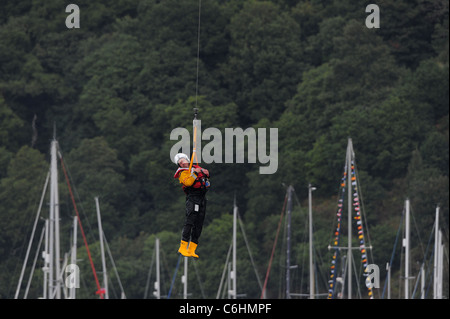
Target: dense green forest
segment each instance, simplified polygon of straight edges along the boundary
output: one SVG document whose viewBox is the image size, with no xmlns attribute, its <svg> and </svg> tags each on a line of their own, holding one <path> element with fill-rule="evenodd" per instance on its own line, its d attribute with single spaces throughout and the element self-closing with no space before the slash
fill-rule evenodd
<svg viewBox="0 0 450 319">
<path fill-rule="evenodd" d="M 177 252 L 184 218 L 184 195 L 173 175 L 176 169 L 169 152 L 176 141 L 170 140 L 171 130 L 181 126 L 192 132 L 193 107 L 198 107 L 203 128 L 278 128 L 278 168 L 275 174 L 259 174 L 260 163 L 201 163 L 212 173 L 205 223 L 198 247 L 199 261 L 189 260 L 189 298 L 216 298 L 231 238 L 234 196 L 245 233 L 238 231 L 237 292 L 248 298 L 259 298 L 261 291 L 248 250 L 247 242 L 260 280 L 264 281 L 288 185 L 295 187 L 292 215 L 292 251 L 291 292 L 308 293 L 308 183 L 318 188 L 313 194 L 314 240 L 318 293 L 326 293 L 337 200 L 348 138 L 352 137 L 370 235 L 374 263 L 380 266 L 381 288 L 375 290 L 375 298 L 381 297 L 386 276 L 385 265 L 391 259 L 406 197 L 412 201 L 411 272 L 416 276 L 422 263 L 433 228 L 436 205 L 439 205 L 446 252 L 444 296 L 448 297 L 449 151 L 449 3 L 445 0 L 326 1 L 322 0 L 202 0 L 199 38 L 199 0 L 71 1 L 80 7 L 80 28 L 66 28 L 68 2 L 53 0 L 1 0 L 0 27 L 0 298 L 13 298 L 49 166 L 51 141 L 55 134 L 75 191 L 83 224 L 97 271 L 101 270 L 100 248 L 94 197 L 99 196 L 104 233 L 127 298 L 153 298 L 155 237 L 160 238 L 162 295 L 167 297 L 178 258 Z M 265 294 L 270 298 L 284 298 L 286 234 L 284 217 Z M 64 175 L 59 171 L 62 254 L 70 249 L 74 211 Z M 77 245 L 82 287 L 76 291 L 79 298 L 99 298 L 81 237 Z M 401 244 L 393 262 L 392 298 L 403 297 Z M 42 297 L 42 259 L 39 254 L 28 298 Z M 367 4 L 378 3 L 380 10 L 380 28 L 366 28 Z M 110 298 L 120 298 L 119 280 L 108 257 Z M 181 266 L 170 298 L 182 298 Z M 40 233 L 48 214 L 48 195 L 36 233 Z M 22 299 L 31 266 L 30 261 L 20 295 Z M 35 257 L 37 239 L 30 257 Z"/>
</svg>

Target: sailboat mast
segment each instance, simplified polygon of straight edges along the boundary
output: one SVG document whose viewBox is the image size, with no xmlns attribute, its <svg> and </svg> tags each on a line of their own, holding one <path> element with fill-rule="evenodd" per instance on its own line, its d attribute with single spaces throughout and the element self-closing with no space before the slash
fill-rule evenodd
<svg viewBox="0 0 450 319">
<path fill-rule="evenodd" d="M 437 299 L 438 293 L 437 294 L 438 280 L 438 273 L 439 243 L 439 205 L 436 209 L 435 226 L 435 237 L 434 258 L 434 270 L 433 275 L 434 273 L 433 293 L 434 299 Z"/>
<path fill-rule="evenodd" d="M 96 208 L 97 214 L 98 225 L 101 253 L 102 264 L 103 274 L 103 283 L 105 291 L 105 299 L 109 299 L 108 286 L 108 285 L 105 256 L 104 249 L 103 232 L 101 220 L 100 209 L 99 204 L 98 197 L 95 197 Z"/>
<path fill-rule="evenodd" d="M 444 248 L 444 244 L 442 240 L 443 236 L 441 230 L 439 230 L 439 239 L 438 243 L 439 248 L 438 269 L 438 275 L 437 298 L 435 299 L 443 299 L 443 264 Z"/>
<path fill-rule="evenodd" d="M 236 203 L 236 195 L 234 198 L 233 219 L 233 242 L 232 263 L 232 294 L 231 298 L 236 300 L 237 296 L 237 281 L 236 264 L 236 260 L 237 246 L 236 242 L 237 230 L 237 215 L 238 209 Z"/>
<path fill-rule="evenodd" d="M 49 283 L 48 297 L 51 299 L 55 298 L 60 299 L 61 297 L 60 282 L 60 253 L 59 230 L 59 202 L 58 183 L 57 160 L 57 141 L 53 140 L 51 144 L 51 150 L 50 195 L 50 235 L 49 252 L 50 258 Z"/>
<path fill-rule="evenodd" d="M 386 266 L 387 276 L 387 299 L 391 299 L 391 267 L 389 263 L 388 262 Z"/>
<path fill-rule="evenodd" d="M 76 265 L 77 251 L 77 234 L 78 220 L 77 216 L 74 216 L 73 223 L 73 238 L 71 256 L 71 264 Z M 69 295 L 69 299 L 75 299 L 76 297 L 76 287 L 72 286 L 70 289 Z"/>
<path fill-rule="evenodd" d="M 60 221 L 59 198 L 58 178 L 57 165 L 57 152 L 58 144 L 55 140 L 55 154 L 54 158 L 55 163 L 54 168 L 55 166 L 55 178 L 54 176 L 55 182 L 54 186 L 55 198 L 55 204 L 54 202 L 55 208 L 55 262 L 56 266 L 55 270 L 56 280 L 56 298 L 61 299 L 61 286 L 62 281 L 61 272 L 61 268 L 60 259 L 61 261 L 60 252 Z"/>
<path fill-rule="evenodd" d="M 50 263 L 49 242 L 49 227 L 50 229 L 49 223 L 49 219 L 45 219 L 45 246 L 43 254 L 44 263 L 43 270 L 43 276 L 44 274 L 43 283 L 43 299 L 47 299 L 48 297 L 49 277 Z"/>
<path fill-rule="evenodd" d="M 160 299 L 161 295 L 160 290 L 160 262 L 159 243 L 159 238 L 156 238 L 155 242 L 156 258 L 156 275 L 155 290 L 154 294 L 157 299 Z"/>
<path fill-rule="evenodd" d="M 421 280 L 421 295 L 420 293 L 421 299 L 425 299 L 425 266 L 423 263 L 420 270 Z"/>
<path fill-rule="evenodd" d="M 346 158 L 347 156 L 347 182 L 348 204 L 348 234 L 347 261 L 348 271 L 347 269 L 348 287 L 348 299 L 352 299 L 352 267 L 351 269 L 352 263 L 352 205 L 351 182 L 352 184 L 351 177 L 352 169 L 351 171 L 352 160 L 351 162 L 353 150 L 352 144 L 352 140 L 350 137 L 348 140 L 347 153 Z"/>
<path fill-rule="evenodd" d="M 184 258 L 184 273 L 182 277 L 183 289 L 183 299 L 187 299 L 187 293 L 188 275 L 188 258 Z"/>
<path fill-rule="evenodd" d="M 312 210 L 312 193 L 316 188 L 311 186 L 311 184 L 309 184 L 308 188 L 308 192 L 309 214 L 309 257 L 310 279 L 310 299 L 315 299 L 314 273 L 313 254 L 313 243 Z"/>
<path fill-rule="evenodd" d="M 348 299 L 352 299 L 352 269 L 353 265 L 352 240 L 352 212 L 354 209 L 357 229 L 359 246 L 353 247 L 361 251 L 361 261 L 363 265 L 364 276 L 367 277 L 367 272 L 369 268 L 366 250 L 371 248 L 371 246 L 366 246 L 364 237 L 363 224 L 361 220 L 360 195 L 359 197 L 358 182 L 355 156 L 351 137 L 349 138 L 346 152 L 346 156 L 343 175 L 341 180 L 340 195 L 338 202 L 337 219 L 337 225 L 335 233 L 334 246 L 335 250 L 332 261 L 331 266 L 328 296 L 328 299 L 332 299 L 335 295 L 337 283 L 342 283 L 342 291 L 337 295 L 338 299 L 343 297 L 346 284 L 348 291 L 346 295 Z M 345 206 L 345 193 L 347 192 L 347 225 L 348 231 L 347 242 L 347 247 L 339 246 L 341 233 L 341 224 L 344 206 Z M 346 261 L 343 267 L 343 278 L 337 277 L 336 267 L 337 259 L 341 249 L 347 249 Z M 373 299 L 372 287 L 367 286 L 369 299 Z"/>
<path fill-rule="evenodd" d="M 47 298 L 52 299 L 54 288 L 53 284 L 54 282 L 54 232 L 55 234 L 54 227 L 55 216 L 54 195 L 54 190 L 53 192 L 54 184 L 54 180 L 53 175 L 54 177 L 53 162 L 53 148 L 54 142 L 52 142 L 51 147 L 51 161 L 50 174 L 51 178 L 50 185 L 50 196 L 49 219 L 49 237 L 48 256 L 49 264 L 48 281 L 48 285 Z"/>
<path fill-rule="evenodd" d="M 287 213 L 287 240 L 286 261 L 286 299 L 291 299 L 290 288 L 290 271 L 291 267 L 290 262 L 291 240 L 291 222 L 292 200 L 292 194 L 293 188 L 291 184 L 288 188 L 288 192 Z"/>
<path fill-rule="evenodd" d="M 405 253 L 405 299 L 409 299 L 409 262 L 410 246 L 409 248 L 410 240 L 410 203 L 408 198 L 405 203 L 405 215 L 406 213 L 405 222 L 405 237 L 404 241 Z"/>
</svg>

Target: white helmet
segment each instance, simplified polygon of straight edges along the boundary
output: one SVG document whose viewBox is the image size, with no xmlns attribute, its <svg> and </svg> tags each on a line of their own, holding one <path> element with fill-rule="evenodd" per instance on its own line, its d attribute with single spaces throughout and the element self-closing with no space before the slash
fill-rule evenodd
<svg viewBox="0 0 450 319">
<path fill-rule="evenodd" d="M 186 154 L 182 153 L 179 153 L 174 156 L 174 160 L 175 164 L 178 164 L 178 162 L 181 158 L 185 158 L 188 162 L 190 162 L 189 158 Z"/>
</svg>

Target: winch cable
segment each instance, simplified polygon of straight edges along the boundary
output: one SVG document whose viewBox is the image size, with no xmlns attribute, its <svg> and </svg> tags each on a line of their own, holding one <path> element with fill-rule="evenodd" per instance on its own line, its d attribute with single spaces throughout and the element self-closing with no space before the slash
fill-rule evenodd
<svg viewBox="0 0 450 319">
<path fill-rule="evenodd" d="M 198 160 L 196 151 L 197 143 L 197 129 L 198 101 L 199 68 L 199 64 L 200 58 L 199 59 L 200 51 L 200 41 L 201 19 L 201 0 L 199 0 L 198 13 L 198 19 L 197 42 L 197 54 L 196 75 L 196 79 L 195 102 L 194 114 L 193 127 L 193 150 L 192 154 L 189 169 L 190 173 L 192 168 L 194 157 L 198 166 Z"/>
<path fill-rule="evenodd" d="M 196 163 L 198 166 L 197 147 L 197 129 L 198 121 L 197 117 L 198 113 L 198 109 L 196 108 L 194 108 L 194 112 L 193 129 L 193 149 L 191 158 L 190 162 L 189 171 L 190 173 L 193 165 L 194 159 L 195 158 Z"/>
</svg>

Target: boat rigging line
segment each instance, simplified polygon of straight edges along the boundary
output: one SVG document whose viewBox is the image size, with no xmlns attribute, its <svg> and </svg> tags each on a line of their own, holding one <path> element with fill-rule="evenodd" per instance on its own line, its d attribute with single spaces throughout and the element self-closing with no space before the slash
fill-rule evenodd
<svg viewBox="0 0 450 319">
<path fill-rule="evenodd" d="M 79 213 L 76 204 L 70 183 L 64 163 L 62 155 L 59 153 L 61 164 L 65 177 L 68 186 L 69 192 L 75 212 L 78 218 L 78 221 L 83 240 L 86 248 L 91 267 L 94 277 L 97 288 L 96 294 L 99 294 L 101 299 L 104 299 L 104 291 L 101 287 L 98 278 L 93 261 L 84 231 Z"/>
</svg>

